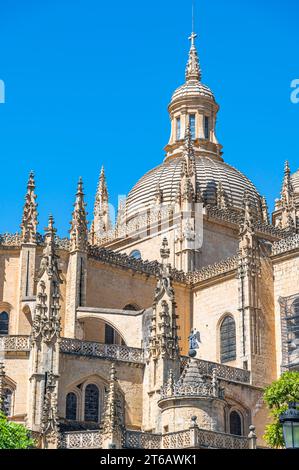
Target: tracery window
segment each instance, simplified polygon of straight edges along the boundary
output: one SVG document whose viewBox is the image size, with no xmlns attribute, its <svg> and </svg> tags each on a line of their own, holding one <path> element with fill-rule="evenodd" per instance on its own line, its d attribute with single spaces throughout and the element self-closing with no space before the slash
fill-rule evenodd
<svg viewBox="0 0 299 470">
<path fill-rule="evenodd" d="M 232 361 L 236 359 L 236 327 L 235 322 L 232 316 L 228 315 L 224 319 L 221 324 L 220 331 L 220 357 L 221 363 L 224 363 Z"/>
<path fill-rule="evenodd" d="M 7 388 L 4 388 L 3 401 L 3 411 L 6 417 L 7 416 L 11 416 L 12 412 L 12 397 L 13 393 L 11 389 Z"/>
<path fill-rule="evenodd" d="M 193 141 L 196 137 L 196 130 L 195 128 L 196 118 L 195 114 L 190 114 L 189 117 L 189 122 L 191 133 L 191 134 Z"/>
<path fill-rule="evenodd" d="M 4 311 L 0 313 L 0 335 L 8 335 L 9 329 L 9 316 L 7 312 Z"/>
<path fill-rule="evenodd" d="M 71 420 L 76 420 L 77 414 L 77 397 L 75 393 L 73 392 L 71 392 L 67 394 L 66 401 L 66 419 Z"/>
<path fill-rule="evenodd" d="M 99 391 L 98 387 L 94 384 L 88 384 L 85 389 L 85 397 L 84 416 L 84 420 L 86 421 L 97 422 L 99 421 Z"/>
<path fill-rule="evenodd" d="M 230 414 L 229 419 L 230 423 L 230 434 L 242 436 L 242 422 L 240 414 L 236 411 L 232 411 Z"/>
</svg>

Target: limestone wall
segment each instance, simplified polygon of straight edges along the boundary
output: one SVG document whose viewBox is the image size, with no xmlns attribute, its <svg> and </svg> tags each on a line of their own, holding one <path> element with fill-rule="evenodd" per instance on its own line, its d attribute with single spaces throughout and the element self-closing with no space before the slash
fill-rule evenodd
<svg viewBox="0 0 299 470">
<path fill-rule="evenodd" d="M 90 383 L 98 383 L 108 384 L 111 366 L 111 362 L 107 360 L 61 354 L 60 360 L 59 402 L 58 405 L 59 416 L 65 417 L 65 402 L 66 394 L 78 385 L 87 381 Z M 125 396 L 126 402 L 126 426 L 132 429 L 140 429 L 142 424 L 142 391 L 143 367 L 119 361 L 114 363 L 121 390 Z"/>
</svg>

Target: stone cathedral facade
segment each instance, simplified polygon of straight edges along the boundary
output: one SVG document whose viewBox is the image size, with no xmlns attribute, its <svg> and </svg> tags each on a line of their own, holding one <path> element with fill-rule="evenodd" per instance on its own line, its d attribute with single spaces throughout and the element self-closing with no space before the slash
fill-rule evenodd
<svg viewBox="0 0 299 470">
<path fill-rule="evenodd" d="M 195 43 L 196 34 L 192 33 L 185 83 L 174 92 L 169 107 L 171 134 L 163 163 L 143 176 L 120 204 L 116 224 L 111 223 L 106 178 L 102 169 L 96 194 L 93 220 L 88 224 L 82 179 L 78 183 L 68 239 L 59 239 L 52 215 L 43 234 L 38 231 L 37 190 L 33 172 L 29 176 L 20 233 L 0 235 L 0 405 L 10 420 L 25 424 L 32 432 L 40 446 L 46 448 L 252 448 L 264 445 L 262 437 L 269 418 L 262 399 L 263 388 L 279 377 L 284 370 L 299 370 L 299 171 L 292 174 L 286 162 L 280 199 L 275 200 L 275 209 L 270 219 L 266 201 L 247 177 L 224 161 L 222 147 L 216 136 L 216 121 L 219 107 L 211 90 L 202 83 L 200 66 Z"/>
</svg>

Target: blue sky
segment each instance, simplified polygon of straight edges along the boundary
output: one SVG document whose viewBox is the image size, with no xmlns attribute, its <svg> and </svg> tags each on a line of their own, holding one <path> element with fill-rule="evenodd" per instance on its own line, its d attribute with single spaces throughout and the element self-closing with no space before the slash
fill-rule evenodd
<svg viewBox="0 0 299 470">
<path fill-rule="evenodd" d="M 145 172 L 162 162 L 170 131 L 167 107 L 173 90 L 184 82 L 184 71 L 189 47 L 188 36 L 191 31 L 191 0 L 153 0 L 144 3 L 136 0 L 106 2 L 99 0 L 12 0 L 0 2 L 0 79 L 4 80 L 6 88 L 6 104 L 0 104 L 0 151 L 2 183 L 0 190 L 0 231 L 18 231 L 29 170 L 34 169 L 36 176 L 39 210 L 40 232 L 45 227 L 49 213 L 53 212 L 60 235 L 67 235 L 78 177 L 83 176 L 90 220 L 92 216 L 93 200 L 101 164 L 105 166 L 111 200 L 116 205 L 118 194 L 126 194 Z M 298 0 L 198 0 L 195 23 L 199 38 L 197 42 L 203 74 L 203 82 L 211 87 L 221 108 L 218 118 L 218 139 L 224 145 L 224 160 L 241 170 L 254 182 L 261 193 L 266 196 L 271 207 L 280 190 L 284 161 L 289 159 L 293 172 L 299 168 L 299 105 L 290 103 L 291 81 L 299 77 L 299 55 Z"/>
</svg>

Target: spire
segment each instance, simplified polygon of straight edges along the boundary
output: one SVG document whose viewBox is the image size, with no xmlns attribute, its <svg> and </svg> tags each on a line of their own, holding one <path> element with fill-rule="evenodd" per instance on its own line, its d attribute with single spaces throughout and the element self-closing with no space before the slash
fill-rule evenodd
<svg viewBox="0 0 299 470">
<path fill-rule="evenodd" d="M 29 178 L 27 186 L 27 192 L 25 198 L 25 202 L 21 226 L 21 231 L 22 243 L 36 243 L 37 219 L 37 210 L 36 195 L 34 191 L 35 187 L 34 173 L 31 171 L 29 175 Z"/>
<path fill-rule="evenodd" d="M 264 223 L 268 225 L 270 224 L 268 208 L 267 202 L 265 197 L 264 195 L 261 199 L 261 204 L 262 218 Z"/>
<path fill-rule="evenodd" d="M 199 60 L 197 50 L 195 46 L 195 39 L 197 38 L 197 34 L 193 32 L 192 32 L 190 37 L 188 38 L 191 42 L 191 48 L 190 46 L 189 56 L 186 68 L 186 81 L 192 81 L 190 80 L 200 81 L 201 79 L 201 72 Z"/>
<path fill-rule="evenodd" d="M 84 201 L 83 182 L 80 176 L 78 183 L 75 203 L 74 206 L 74 210 L 72 216 L 71 227 L 70 231 L 71 245 L 71 251 L 75 251 L 77 250 L 82 251 L 86 251 L 87 247 L 88 232 L 87 227 L 87 222 L 86 218 L 87 214 L 85 209 L 86 205 Z"/>
<path fill-rule="evenodd" d="M 286 208 L 290 208 L 292 206 L 293 200 L 293 188 L 291 180 L 291 173 L 289 163 L 287 160 L 285 163 L 284 176 L 282 189 L 281 196 L 282 206 Z"/>
<path fill-rule="evenodd" d="M 104 167 L 103 165 L 100 173 L 99 180 L 97 190 L 95 198 L 94 211 L 94 219 L 92 225 L 92 230 L 95 238 L 99 238 L 106 232 L 110 230 L 111 226 L 109 214 L 109 198 Z"/>
<path fill-rule="evenodd" d="M 55 236 L 56 230 L 54 227 L 54 220 L 52 215 L 50 215 L 48 225 L 45 229 L 45 245 L 38 275 L 37 300 L 32 328 L 32 337 L 33 341 L 42 340 L 47 343 L 54 341 L 60 337 L 61 326 L 60 311 L 60 290 L 59 286 L 62 282 L 59 271 L 58 261 L 59 257 L 56 253 L 55 246 Z"/>
<path fill-rule="evenodd" d="M 110 371 L 109 389 L 106 395 L 105 405 L 104 409 L 102 425 L 102 432 L 104 437 L 104 441 L 111 444 L 116 444 L 117 447 L 120 447 L 121 442 L 121 438 L 124 421 L 124 406 L 120 391 L 119 383 L 117 377 L 114 363 L 112 363 Z"/>
<path fill-rule="evenodd" d="M 153 308 L 153 312 L 151 322 L 151 332 L 149 340 L 149 355 L 155 358 L 160 356 L 175 359 L 179 357 L 179 346 L 177 332 L 178 328 L 177 323 L 177 319 L 175 297 L 171 279 L 169 259 L 170 255 L 170 250 L 168 246 L 168 241 L 164 237 L 160 251 L 162 260 L 162 265 L 154 295 Z"/>
</svg>

